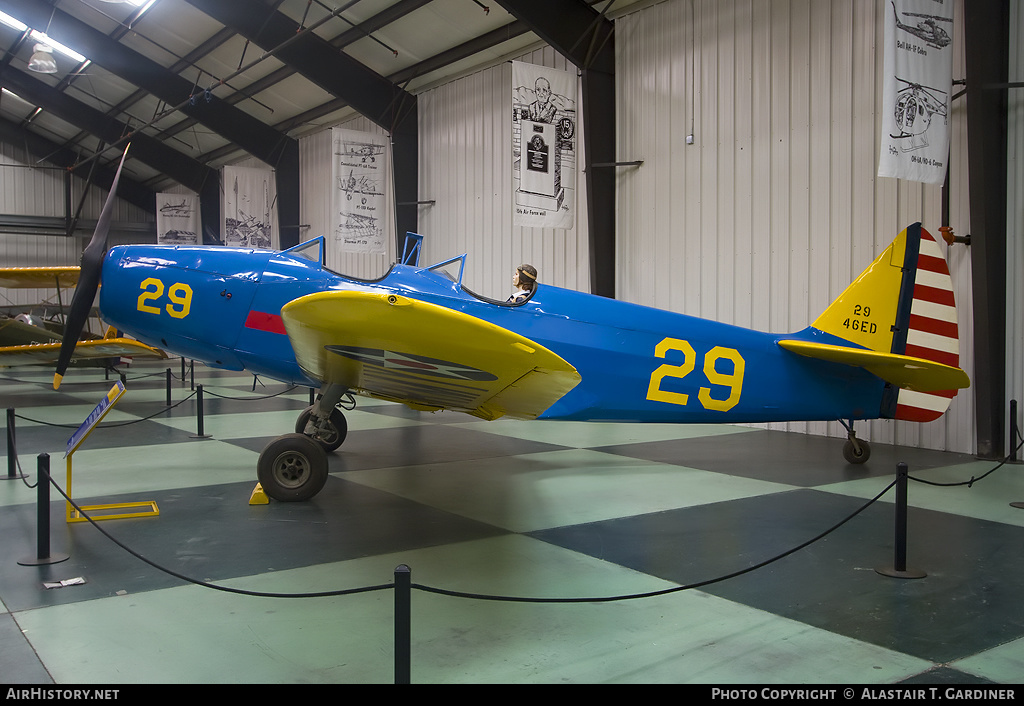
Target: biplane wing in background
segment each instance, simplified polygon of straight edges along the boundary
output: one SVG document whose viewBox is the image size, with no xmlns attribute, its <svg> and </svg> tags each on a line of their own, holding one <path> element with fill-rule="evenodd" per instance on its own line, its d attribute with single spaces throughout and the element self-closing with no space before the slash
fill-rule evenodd
<svg viewBox="0 0 1024 706">
<path fill-rule="evenodd" d="M 0 287 L 9 288 L 49 288 L 66 289 L 76 286 L 79 280 L 80 266 L 57 266 L 55 267 L 16 267 L 0 268 Z"/>
<path fill-rule="evenodd" d="M 62 326 L 45 325 L 35 317 L 22 315 L 15 317 L 0 317 L 0 368 L 36 365 L 57 365 L 63 337 L 60 331 Z M 102 337 L 86 334 L 76 347 L 71 364 L 104 367 L 112 367 L 112 361 L 124 358 L 167 358 L 164 352 L 135 340 L 119 336 L 111 329 Z M 0 268 L 0 288 L 53 288 L 62 289 L 76 286 L 81 268 L 75 266 L 27 267 Z"/>
<path fill-rule="evenodd" d="M 513 303 L 478 296 L 462 285 L 465 255 L 428 267 L 396 263 L 382 278 L 370 281 L 346 277 L 324 268 L 323 236 L 285 251 L 197 246 L 118 246 L 107 251 L 105 234 L 99 226 L 83 257 L 82 282 L 76 289 L 67 331 L 79 331 L 98 287 L 103 318 L 141 341 L 214 366 L 320 388 L 319 400 L 300 415 L 294 432 L 271 441 L 260 455 L 256 473 L 266 493 L 277 500 L 308 500 L 322 488 L 328 477 L 327 453 L 342 445 L 348 426 L 337 404 L 348 392 L 400 402 L 419 410 L 458 410 L 487 420 L 503 417 L 550 420 L 709 423 L 838 420 L 850 431 L 843 453 L 849 463 L 866 462 L 870 447 L 853 433 L 853 421 L 883 418 L 928 421 L 943 415 L 957 390 L 969 386 L 969 376 L 959 366 L 959 343 L 952 283 L 940 245 L 917 223 L 904 230 L 864 273 L 805 330 L 780 336 L 547 285 L 538 285 L 528 299 Z M 58 388 L 76 340 L 67 336 L 53 382 Z"/>
</svg>

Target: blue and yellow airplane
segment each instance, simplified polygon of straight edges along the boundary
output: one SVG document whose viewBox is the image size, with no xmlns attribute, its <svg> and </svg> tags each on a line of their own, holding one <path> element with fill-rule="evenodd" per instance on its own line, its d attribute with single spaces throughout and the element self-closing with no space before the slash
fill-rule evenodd
<svg viewBox="0 0 1024 706">
<path fill-rule="evenodd" d="M 481 297 L 461 284 L 466 255 L 428 267 L 396 263 L 381 279 L 360 281 L 323 267 L 324 240 L 319 238 L 282 252 L 224 247 L 132 245 L 106 249 L 103 216 L 83 257 L 81 280 L 72 303 L 69 329 L 91 304 L 101 279 L 99 310 L 110 324 L 147 344 L 221 368 L 250 371 L 277 380 L 320 388 L 317 402 L 300 415 L 295 432 L 274 439 L 261 453 L 256 474 L 267 495 L 278 500 L 306 500 L 320 491 L 328 476 L 327 453 L 342 444 L 348 427 L 337 404 L 347 392 L 400 402 L 419 410 L 457 410 L 482 418 L 700 423 L 733 423 L 839 419 L 850 431 L 844 454 L 851 464 L 866 461 L 870 447 L 853 433 L 853 421 L 882 418 L 928 421 L 943 415 L 957 390 L 969 386 L 968 375 L 958 367 L 958 337 L 952 282 L 939 244 L 917 223 L 904 230 L 861 276 L 804 331 L 783 335 L 760 332 L 542 284 L 523 302 L 513 304 Z M 67 367 L 63 355 L 53 382 L 56 388 Z M 65 355 L 70 356 L 76 337 L 65 337 Z"/>
</svg>

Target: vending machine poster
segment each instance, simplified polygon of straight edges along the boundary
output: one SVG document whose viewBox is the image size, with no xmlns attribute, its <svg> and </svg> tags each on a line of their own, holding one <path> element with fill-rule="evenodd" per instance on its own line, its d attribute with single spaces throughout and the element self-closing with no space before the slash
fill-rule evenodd
<svg viewBox="0 0 1024 706">
<path fill-rule="evenodd" d="M 576 107 L 577 79 L 575 73 L 522 62 L 512 62 L 512 129 L 514 176 L 514 224 L 527 227 L 568 229 L 574 226 L 577 113 Z"/>
</svg>

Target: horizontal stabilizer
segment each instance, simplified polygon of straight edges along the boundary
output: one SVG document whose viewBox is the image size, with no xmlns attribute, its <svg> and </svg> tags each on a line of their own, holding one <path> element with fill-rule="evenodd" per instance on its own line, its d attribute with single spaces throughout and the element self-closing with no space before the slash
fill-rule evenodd
<svg viewBox="0 0 1024 706">
<path fill-rule="evenodd" d="M 922 392 L 968 388 L 971 383 L 966 372 L 959 368 L 917 357 L 789 339 L 777 341 L 779 346 L 799 355 L 863 368 L 880 378 L 901 388 Z"/>
</svg>

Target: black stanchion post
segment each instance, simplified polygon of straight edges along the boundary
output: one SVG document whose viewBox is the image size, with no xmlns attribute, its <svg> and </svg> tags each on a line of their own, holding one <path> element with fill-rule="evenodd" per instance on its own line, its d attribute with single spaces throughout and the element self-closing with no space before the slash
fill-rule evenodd
<svg viewBox="0 0 1024 706">
<path fill-rule="evenodd" d="M 1011 400 L 1010 405 L 1010 457 L 1008 462 L 1012 464 L 1017 464 L 1021 463 L 1018 457 L 1018 447 L 1021 442 L 1020 430 L 1018 424 L 1018 411 L 1017 400 Z M 1024 501 L 1015 501 L 1010 503 L 1010 506 L 1019 509 L 1024 509 Z"/>
<path fill-rule="evenodd" d="M 49 487 L 50 483 L 49 468 L 49 454 L 43 453 L 38 456 L 37 463 L 38 470 L 37 481 L 37 550 L 35 558 L 19 559 L 18 564 L 27 566 L 53 564 L 61 562 L 69 558 L 69 555 L 63 554 L 51 555 L 50 550 L 50 516 Z"/>
<path fill-rule="evenodd" d="M 395 660 L 395 684 L 411 684 L 411 669 L 410 665 L 411 657 L 411 569 L 405 564 L 397 566 L 394 573 L 395 587 L 395 642 L 394 646 Z"/>
<path fill-rule="evenodd" d="M 14 408 L 7 408 L 7 414 L 6 419 L 7 427 L 7 450 L 8 472 L 8 478 L 15 478 L 16 460 L 15 452 L 14 423 Z"/>
<path fill-rule="evenodd" d="M 194 391 L 196 389 L 194 375 L 194 360 L 192 360 L 190 366 L 190 389 Z"/>
<path fill-rule="evenodd" d="M 926 573 L 916 569 L 907 569 L 906 563 L 907 551 L 907 498 L 908 468 L 907 464 L 902 462 L 897 465 L 897 475 L 895 509 L 895 539 L 894 562 L 893 567 L 876 568 L 876 572 L 891 577 L 913 579 L 926 577 Z"/>
<path fill-rule="evenodd" d="M 168 367 L 165 374 L 166 380 L 166 406 L 170 407 L 172 403 L 171 392 L 171 369 Z"/>
<path fill-rule="evenodd" d="M 7 408 L 7 454 L 8 474 L 3 478 L 10 480 L 24 478 L 24 475 L 17 472 L 18 459 L 16 449 L 15 412 L 14 408 Z"/>
<path fill-rule="evenodd" d="M 204 409 L 203 386 L 200 384 L 197 388 L 197 434 L 194 438 L 208 438 L 211 436 L 204 433 Z"/>
<path fill-rule="evenodd" d="M 181 377 L 182 383 L 184 383 L 186 372 L 186 368 L 184 356 L 180 358 L 181 368 Z"/>
<path fill-rule="evenodd" d="M 1010 400 L 1010 463 L 1020 463 L 1018 447 L 1021 441 L 1020 431 L 1017 423 L 1018 419 L 1018 405 L 1017 400 Z"/>
</svg>

